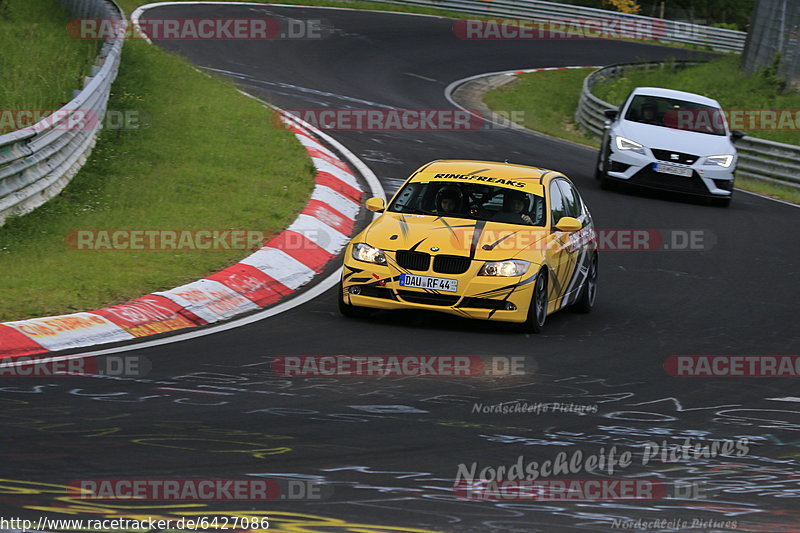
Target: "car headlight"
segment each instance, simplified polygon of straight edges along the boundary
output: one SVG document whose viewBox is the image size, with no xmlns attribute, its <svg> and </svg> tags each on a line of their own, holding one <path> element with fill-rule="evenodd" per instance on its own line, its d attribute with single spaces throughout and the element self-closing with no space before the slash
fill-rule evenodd
<svg viewBox="0 0 800 533">
<path fill-rule="evenodd" d="M 645 155 L 645 150 L 643 145 L 629 139 L 623 137 L 617 136 L 615 140 L 617 149 L 621 151 L 632 151 L 641 155 Z"/>
<path fill-rule="evenodd" d="M 352 249 L 352 254 L 353 258 L 360 261 L 382 265 L 386 265 L 386 258 L 383 250 L 371 246 L 365 243 L 356 243 Z"/>
<path fill-rule="evenodd" d="M 704 164 L 707 165 L 717 165 L 724 168 L 729 168 L 733 162 L 734 156 L 732 155 L 716 155 L 712 156 L 708 156 Z"/>
<path fill-rule="evenodd" d="M 530 262 L 521 260 L 506 260 L 508 261 L 487 262 L 483 265 L 478 275 L 483 276 L 500 276 L 505 277 L 520 276 L 526 273 L 530 265 Z"/>
</svg>

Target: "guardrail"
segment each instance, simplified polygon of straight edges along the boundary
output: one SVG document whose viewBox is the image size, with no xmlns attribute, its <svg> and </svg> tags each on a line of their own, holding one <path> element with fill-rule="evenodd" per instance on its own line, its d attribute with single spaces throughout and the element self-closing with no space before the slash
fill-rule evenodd
<svg viewBox="0 0 800 533">
<path fill-rule="evenodd" d="M 107 40 L 102 46 L 89 76 L 85 77 L 82 90 L 76 90 L 72 100 L 56 112 L 30 127 L 0 136 L 0 226 L 10 216 L 28 213 L 59 193 L 85 163 L 93 148 L 105 114 L 111 85 L 116 77 L 120 60 L 126 25 L 120 22 L 118 38 Z M 124 12 L 112 0 L 62 0 L 74 18 L 110 19 L 125 21 Z"/>
<path fill-rule="evenodd" d="M 593 21 L 616 26 L 618 32 L 621 23 L 626 22 L 637 28 L 652 28 L 653 40 L 670 43 L 680 43 L 708 47 L 718 51 L 733 52 L 740 52 L 745 48 L 746 32 L 693 24 L 670 20 L 621 13 L 605 10 L 537 0 L 382 0 L 388 3 L 423 6 L 473 14 L 485 17 L 501 17 L 561 22 L 569 24 L 578 21 Z"/>
<path fill-rule="evenodd" d="M 735 143 L 739 158 L 737 168 L 737 175 L 786 185 L 800 189 L 800 146 L 792 145 L 746 136 Z M 585 78 L 575 116 L 576 121 L 581 127 L 598 137 L 602 136 L 606 119 L 604 111 L 618 107 L 596 97 L 591 91 L 598 82 L 617 77 L 632 69 L 649 70 L 664 68 L 680 69 L 698 62 L 682 61 L 665 63 L 648 62 L 613 65 L 596 70 Z"/>
<path fill-rule="evenodd" d="M 752 178 L 778 183 L 800 189 L 800 146 L 791 145 L 753 137 L 747 136 L 737 142 L 737 149 L 739 157 L 737 168 L 737 174 Z"/>
</svg>

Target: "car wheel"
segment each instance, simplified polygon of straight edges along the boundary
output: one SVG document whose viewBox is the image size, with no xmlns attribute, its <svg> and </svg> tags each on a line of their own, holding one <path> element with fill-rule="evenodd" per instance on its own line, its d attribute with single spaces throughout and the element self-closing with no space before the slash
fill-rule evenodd
<svg viewBox="0 0 800 533">
<path fill-rule="evenodd" d="M 590 313 L 594 305 L 596 299 L 598 268 L 598 263 L 597 254 L 595 253 L 590 261 L 588 274 L 580 295 L 577 301 L 573 306 L 574 310 L 580 313 Z"/>
<path fill-rule="evenodd" d="M 522 325 L 523 331 L 534 333 L 540 333 L 543 329 L 547 316 L 547 277 L 546 270 L 542 269 L 537 276 L 531 301 L 526 320 Z"/>
<path fill-rule="evenodd" d="M 363 318 L 369 316 L 371 312 L 370 308 L 365 308 L 354 306 L 345 302 L 343 295 L 345 290 L 341 284 L 338 287 L 338 307 L 341 314 L 346 317 L 351 318 Z"/>
<path fill-rule="evenodd" d="M 601 190 L 609 190 L 613 185 L 607 174 L 608 159 L 610 155 L 610 151 L 609 148 L 604 146 L 600 149 L 595 169 L 595 177 L 600 183 Z"/>
</svg>

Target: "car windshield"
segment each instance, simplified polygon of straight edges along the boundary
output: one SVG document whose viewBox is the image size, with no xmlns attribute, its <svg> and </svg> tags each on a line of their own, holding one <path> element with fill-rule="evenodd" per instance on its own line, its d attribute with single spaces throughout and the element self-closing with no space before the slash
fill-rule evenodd
<svg viewBox="0 0 800 533">
<path fill-rule="evenodd" d="M 544 197 L 509 188 L 473 183 L 455 183 L 440 181 L 410 182 L 401 189 L 387 211 L 402 213 L 442 216 L 516 224 L 543 226 L 545 222 Z"/>
<path fill-rule="evenodd" d="M 644 95 L 636 95 L 630 104 L 624 118 L 629 121 L 681 130 L 721 136 L 726 136 L 726 123 L 724 115 L 721 109 L 711 106 L 663 97 Z"/>
</svg>

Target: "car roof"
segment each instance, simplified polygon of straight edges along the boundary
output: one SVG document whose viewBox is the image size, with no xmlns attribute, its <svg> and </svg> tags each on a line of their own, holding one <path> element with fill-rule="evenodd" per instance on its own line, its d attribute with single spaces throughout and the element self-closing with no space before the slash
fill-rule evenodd
<svg viewBox="0 0 800 533">
<path fill-rule="evenodd" d="M 633 95 L 639 95 L 670 98 L 692 102 L 715 107 L 720 107 L 719 103 L 715 100 L 704 96 L 693 93 L 676 90 L 652 87 L 638 87 L 633 90 Z"/>
<path fill-rule="evenodd" d="M 564 176 L 561 173 L 547 169 L 523 165 L 487 161 L 467 160 L 437 160 L 423 166 L 411 177 L 411 181 L 469 181 L 520 190 L 541 196 L 545 195 L 542 183 L 543 178 L 554 176 Z M 483 180 L 477 178 L 489 178 Z"/>
</svg>

